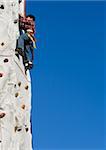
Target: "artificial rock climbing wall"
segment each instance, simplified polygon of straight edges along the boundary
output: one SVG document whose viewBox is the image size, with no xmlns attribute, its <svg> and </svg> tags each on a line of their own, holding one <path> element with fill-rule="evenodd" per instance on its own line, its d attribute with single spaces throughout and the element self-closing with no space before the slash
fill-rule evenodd
<svg viewBox="0 0 106 150">
<path fill-rule="evenodd" d="M 19 5 L 18 0 L 0 0 L 0 150 L 32 150 L 32 139 L 30 127 L 30 122 L 31 100 L 31 85 L 30 74 L 27 70 L 27 76 L 25 73 L 23 64 L 21 56 L 19 60 L 15 55 L 16 43 L 16 41 L 19 36 L 18 19 L 19 9 Z"/>
</svg>

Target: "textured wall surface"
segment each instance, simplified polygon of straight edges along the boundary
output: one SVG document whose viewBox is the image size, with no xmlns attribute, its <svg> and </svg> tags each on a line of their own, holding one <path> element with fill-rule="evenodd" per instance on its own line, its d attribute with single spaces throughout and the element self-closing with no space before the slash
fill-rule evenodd
<svg viewBox="0 0 106 150">
<path fill-rule="evenodd" d="M 19 60 L 15 55 L 16 42 L 18 35 L 19 37 L 18 26 L 18 22 L 16 23 L 13 22 L 18 19 L 19 8 L 18 1 L 14 0 L 8 1 L 10 0 L 4 0 L 0 1 L 0 150 L 32 150 L 31 139 L 30 122 L 31 96 L 30 75 L 28 71 L 26 76 L 23 64 L 21 56 Z"/>
</svg>

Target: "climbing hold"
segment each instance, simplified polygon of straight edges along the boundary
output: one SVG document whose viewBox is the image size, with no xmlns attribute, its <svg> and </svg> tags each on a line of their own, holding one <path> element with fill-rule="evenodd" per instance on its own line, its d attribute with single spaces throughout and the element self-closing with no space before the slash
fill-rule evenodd
<svg viewBox="0 0 106 150">
<path fill-rule="evenodd" d="M 4 46 L 4 42 L 3 43 L 2 41 L 1 46 Z"/>
<path fill-rule="evenodd" d="M 2 113 L 1 111 L 0 115 L 0 119 L 5 117 L 6 114 L 4 112 Z"/>
<path fill-rule="evenodd" d="M 2 5 L 1 4 L 0 9 L 4 9 L 4 5 Z"/>
<path fill-rule="evenodd" d="M 19 95 L 19 93 L 17 93 L 16 92 L 15 97 L 18 97 Z"/>
<path fill-rule="evenodd" d="M 17 126 L 15 126 L 14 129 L 15 133 L 17 130 Z"/>
<path fill-rule="evenodd" d="M 24 105 L 26 104 L 24 104 L 20 107 L 24 110 L 26 106 Z"/>
<path fill-rule="evenodd" d="M 14 20 L 14 24 L 17 24 L 18 22 L 18 20 Z"/>
<path fill-rule="evenodd" d="M 14 131 L 16 132 L 17 131 L 19 132 L 23 129 L 21 127 L 15 126 Z"/>
<path fill-rule="evenodd" d="M 28 84 L 25 88 L 27 91 L 29 87 L 28 88 Z"/>
<path fill-rule="evenodd" d="M 4 59 L 4 63 L 7 63 L 9 61 L 6 57 L 6 59 Z"/>
<path fill-rule="evenodd" d="M 15 115 L 15 121 L 18 122 L 18 119 Z"/>
<path fill-rule="evenodd" d="M 19 82 L 18 84 L 19 88 L 21 86 L 21 82 Z"/>
<path fill-rule="evenodd" d="M 0 73 L 0 77 L 3 77 L 3 73 Z"/>
<path fill-rule="evenodd" d="M 23 0 L 19 0 L 19 5 L 22 1 Z"/>
<path fill-rule="evenodd" d="M 17 131 L 19 132 L 23 129 L 20 128 L 18 128 Z"/>
<path fill-rule="evenodd" d="M 29 128 L 25 128 L 26 132 L 30 131 L 29 130 Z"/>
<path fill-rule="evenodd" d="M 16 84 L 15 83 L 14 88 L 16 88 Z"/>
</svg>

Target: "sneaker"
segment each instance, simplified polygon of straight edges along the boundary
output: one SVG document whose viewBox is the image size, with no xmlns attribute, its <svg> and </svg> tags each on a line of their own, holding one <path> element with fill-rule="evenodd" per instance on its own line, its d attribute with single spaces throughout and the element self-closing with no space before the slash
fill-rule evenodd
<svg viewBox="0 0 106 150">
<path fill-rule="evenodd" d="M 27 63 L 25 63 L 25 70 L 27 71 L 29 68 L 29 64 Z"/>
<path fill-rule="evenodd" d="M 29 64 L 27 63 L 25 63 L 25 67 L 28 67 Z"/>
<path fill-rule="evenodd" d="M 30 60 L 29 64 L 29 68 L 32 69 L 33 68 L 33 64 Z"/>
<path fill-rule="evenodd" d="M 30 64 L 28 65 L 32 65 L 32 62 L 31 61 L 27 62 Z"/>
</svg>

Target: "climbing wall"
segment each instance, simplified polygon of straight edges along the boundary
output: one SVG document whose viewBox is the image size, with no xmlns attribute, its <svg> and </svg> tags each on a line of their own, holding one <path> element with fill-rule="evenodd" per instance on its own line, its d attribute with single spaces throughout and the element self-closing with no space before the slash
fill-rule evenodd
<svg viewBox="0 0 106 150">
<path fill-rule="evenodd" d="M 26 75 L 25 73 L 22 58 L 18 59 L 15 54 L 16 45 L 16 41 L 19 36 L 18 19 L 18 15 L 21 8 L 19 6 L 18 0 L 0 0 L 0 150 L 32 150 L 32 139 L 30 127 L 30 122 L 31 100 L 31 85 L 30 74 L 28 70 Z"/>
</svg>

